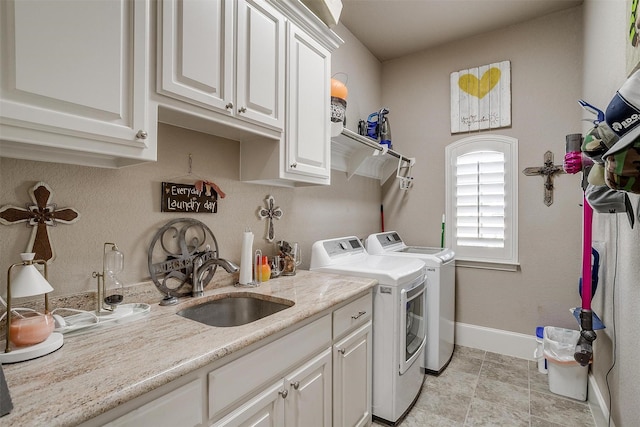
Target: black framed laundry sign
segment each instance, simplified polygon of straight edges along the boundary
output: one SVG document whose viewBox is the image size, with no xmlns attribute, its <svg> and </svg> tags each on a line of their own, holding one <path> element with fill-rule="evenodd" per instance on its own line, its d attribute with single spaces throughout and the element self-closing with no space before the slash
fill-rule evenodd
<svg viewBox="0 0 640 427">
<path fill-rule="evenodd" d="M 218 194 L 211 186 L 205 185 L 199 188 L 195 185 L 178 183 L 162 182 L 161 212 L 203 213 L 217 213 L 217 204 Z"/>
</svg>

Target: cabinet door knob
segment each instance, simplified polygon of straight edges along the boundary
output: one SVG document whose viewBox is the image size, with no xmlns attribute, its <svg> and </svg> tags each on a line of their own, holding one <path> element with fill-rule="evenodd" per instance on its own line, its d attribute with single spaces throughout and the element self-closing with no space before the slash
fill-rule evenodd
<svg viewBox="0 0 640 427">
<path fill-rule="evenodd" d="M 356 315 L 352 315 L 351 318 L 355 320 L 364 315 L 365 313 L 366 315 L 366 311 L 361 311 Z"/>
<path fill-rule="evenodd" d="M 338 351 L 339 353 L 344 355 L 346 351 L 346 349 L 345 348 L 342 348 L 338 349 Z"/>
<path fill-rule="evenodd" d="M 240 113 L 245 113 L 247 111 L 245 107 L 241 107 L 238 111 Z"/>
<path fill-rule="evenodd" d="M 297 168 L 297 163 L 293 163 L 289 166 L 292 168 Z"/>
<path fill-rule="evenodd" d="M 282 390 L 277 393 L 283 397 L 281 398 L 286 398 L 288 396 L 288 392 L 285 388 L 285 390 Z"/>
<path fill-rule="evenodd" d="M 136 134 L 136 138 L 139 139 L 147 139 L 148 135 L 147 132 L 143 131 L 144 130 L 139 130 Z"/>
<path fill-rule="evenodd" d="M 230 102 L 226 104 L 225 107 L 228 110 L 233 108 L 233 104 Z"/>
<path fill-rule="evenodd" d="M 297 381 L 292 383 L 291 382 L 291 386 L 296 390 L 298 390 L 300 385 L 301 384 Z"/>
</svg>

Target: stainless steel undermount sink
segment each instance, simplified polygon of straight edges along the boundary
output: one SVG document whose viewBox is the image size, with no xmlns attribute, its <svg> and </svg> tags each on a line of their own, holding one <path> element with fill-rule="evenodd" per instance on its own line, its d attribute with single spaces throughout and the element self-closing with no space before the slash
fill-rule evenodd
<svg viewBox="0 0 640 427">
<path fill-rule="evenodd" d="M 237 293 L 224 295 L 220 298 L 204 302 L 198 305 L 192 306 L 179 311 L 177 314 L 181 316 L 210 326 L 223 327 L 227 327 L 238 326 L 253 322 L 293 306 L 294 302 L 288 300 L 270 297 L 269 301 L 262 296 L 263 295 L 250 293 Z"/>
</svg>

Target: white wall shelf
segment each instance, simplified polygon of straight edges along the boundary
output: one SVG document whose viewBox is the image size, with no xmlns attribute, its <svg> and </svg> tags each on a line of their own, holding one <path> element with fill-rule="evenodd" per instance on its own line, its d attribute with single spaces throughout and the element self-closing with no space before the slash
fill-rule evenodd
<svg viewBox="0 0 640 427">
<path fill-rule="evenodd" d="M 390 176 L 398 172 L 398 165 L 401 161 L 400 169 L 405 169 L 415 164 L 415 159 L 407 157 L 393 150 L 387 150 L 375 140 L 344 128 L 339 135 L 332 137 L 332 169 L 346 172 L 348 180 L 354 175 L 359 175 L 379 179 L 382 186 Z"/>
</svg>

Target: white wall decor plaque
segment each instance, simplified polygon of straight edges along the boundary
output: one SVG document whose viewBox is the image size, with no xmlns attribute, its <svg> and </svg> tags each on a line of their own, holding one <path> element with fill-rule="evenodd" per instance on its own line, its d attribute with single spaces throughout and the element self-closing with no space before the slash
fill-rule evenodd
<svg viewBox="0 0 640 427">
<path fill-rule="evenodd" d="M 511 125 L 511 90 L 510 61 L 502 61 L 502 62 L 476 67 L 451 73 L 450 81 L 451 87 L 451 133 L 457 133 L 507 127 Z"/>
</svg>

